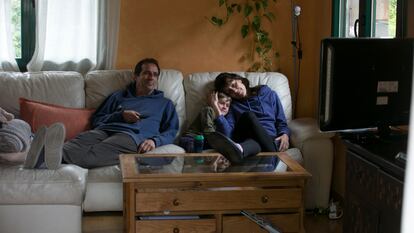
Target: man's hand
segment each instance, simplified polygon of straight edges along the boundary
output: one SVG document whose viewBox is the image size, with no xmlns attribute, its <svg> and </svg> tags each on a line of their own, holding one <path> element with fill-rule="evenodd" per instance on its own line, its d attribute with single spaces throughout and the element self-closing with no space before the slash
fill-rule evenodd
<svg viewBox="0 0 414 233">
<path fill-rule="evenodd" d="M 275 139 L 276 140 L 280 140 L 280 145 L 278 149 L 280 151 L 286 151 L 289 147 L 289 136 L 286 134 L 284 134 L 280 136 Z"/>
<path fill-rule="evenodd" d="M 134 123 L 138 121 L 139 119 L 140 121 L 140 114 L 138 112 L 131 110 L 126 110 L 122 112 L 122 116 L 125 122 L 130 123 Z"/>
<path fill-rule="evenodd" d="M 139 145 L 138 150 L 137 152 L 139 153 L 143 153 L 153 150 L 155 148 L 155 144 L 154 140 L 150 139 L 147 139 Z"/>
</svg>

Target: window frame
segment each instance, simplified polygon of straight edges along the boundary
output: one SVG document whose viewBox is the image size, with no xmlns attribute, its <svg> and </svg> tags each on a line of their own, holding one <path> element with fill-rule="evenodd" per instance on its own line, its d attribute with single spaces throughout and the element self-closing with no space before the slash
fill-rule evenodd
<svg viewBox="0 0 414 233">
<path fill-rule="evenodd" d="M 376 11 L 376 0 L 359 0 L 359 14 L 358 18 L 361 20 L 358 26 L 358 31 L 359 37 L 372 37 L 373 30 L 371 30 L 372 26 L 372 17 L 373 11 Z M 343 37 L 344 33 L 345 27 L 343 27 L 341 19 L 345 18 L 345 11 L 343 10 L 346 6 L 346 0 L 332 0 L 332 18 L 331 35 L 334 37 Z M 397 0 L 396 33 L 395 38 L 403 38 L 407 36 L 407 8 L 408 0 Z M 362 18 L 363 22 L 361 22 Z"/>
<path fill-rule="evenodd" d="M 35 17 L 35 0 L 21 0 L 21 50 L 22 48 L 21 54 L 21 58 L 15 58 L 21 72 L 27 72 L 27 65 L 31 59 L 34 53 L 35 47 L 36 20 Z"/>
</svg>

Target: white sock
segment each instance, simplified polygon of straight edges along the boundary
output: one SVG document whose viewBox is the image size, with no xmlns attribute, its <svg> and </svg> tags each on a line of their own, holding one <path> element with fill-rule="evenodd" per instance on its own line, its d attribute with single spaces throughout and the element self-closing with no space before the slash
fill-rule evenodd
<svg viewBox="0 0 414 233">
<path fill-rule="evenodd" d="M 241 145 L 239 143 L 235 143 L 235 144 L 239 150 L 243 153 L 243 149 Z"/>
</svg>

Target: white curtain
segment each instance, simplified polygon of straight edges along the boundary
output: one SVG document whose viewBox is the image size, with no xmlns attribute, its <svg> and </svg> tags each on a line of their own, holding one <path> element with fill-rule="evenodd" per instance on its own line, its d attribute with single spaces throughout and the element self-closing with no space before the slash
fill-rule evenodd
<svg viewBox="0 0 414 233">
<path fill-rule="evenodd" d="M 52 70 L 70 70 L 85 73 L 91 70 L 100 69 L 112 69 L 115 63 L 118 38 L 119 16 L 119 0 L 36 0 L 36 47 L 32 59 L 27 66 L 29 71 Z"/>
<path fill-rule="evenodd" d="M 17 64 L 15 60 L 15 54 L 14 47 L 12 42 L 11 15 L 11 7 L 10 0 L 0 0 L 0 71 L 19 71 Z"/>
</svg>

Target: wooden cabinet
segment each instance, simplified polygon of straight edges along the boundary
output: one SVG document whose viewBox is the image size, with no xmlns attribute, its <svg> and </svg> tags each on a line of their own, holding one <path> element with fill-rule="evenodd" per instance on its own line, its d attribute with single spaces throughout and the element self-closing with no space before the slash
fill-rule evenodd
<svg viewBox="0 0 414 233">
<path fill-rule="evenodd" d="M 183 233 L 190 232 L 263 232 L 257 225 L 240 213 L 241 210 L 247 210 L 256 213 L 276 226 L 284 232 L 290 232 L 295 233 L 304 232 L 303 220 L 304 210 L 304 193 L 305 181 L 310 175 L 298 164 L 283 153 L 276 154 L 288 167 L 287 171 L 281 172 L 234 172 L 224 173 L 202 172 L 196 171 L 206 171 L 206 166 L 198 170 L 196 166 L 188 173 L 182 171 L 177 173 L 152 172 L 145 167 L 149 172 L 144 173 L 139 171 L 139 167 L 135 164 L 139 155 L 121 155 L 121 165 L 124 184 L 124 212 L 126 232 L 131 233 L 140 232 L 144 233 L 157 232 Z M 187 157 L 192 155 L 186 154 L 181 156 Z M 145 155 L 159 157 L 160 155 Z M 184 167 L 186 166 L 184 157 Z M 208 157 L 205 161 L 209 161 Z"/>
<path fill-rule="evenodd" d="M 344 222 L 344 233 L 391 233 L 400 232 L 400 226 L 402 206 L 404 170 L 404 166 L 396 161 L 394 157 L 400 150 L 405 150 L 404 143 L 395 144 L 388 142 L 384 142 L 376 140 L 371 143 L 362 145 L 354 142 L 346 141 L 347 148 L 346 169 L 346 182 Z"/>
</svg>

